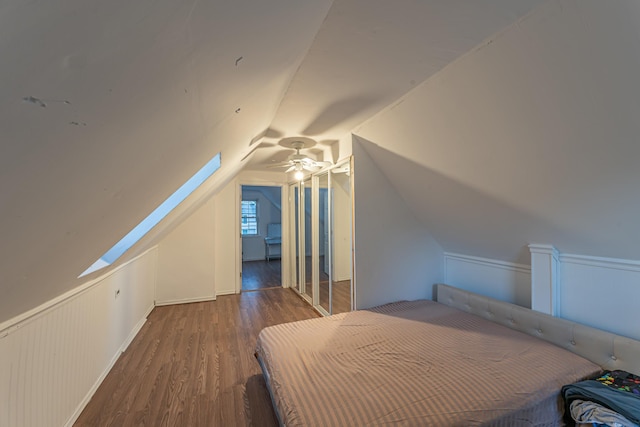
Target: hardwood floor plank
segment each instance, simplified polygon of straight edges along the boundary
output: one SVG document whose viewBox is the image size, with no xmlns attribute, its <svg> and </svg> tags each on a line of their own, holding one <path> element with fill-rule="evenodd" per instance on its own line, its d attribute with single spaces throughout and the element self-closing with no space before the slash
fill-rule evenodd
<svg viewBox="0 0 640 427">
<path fill-rule="evenodd" d="M 252 261 L 242 261 L 242 289 L 243 291 L 264 289 L 274 287 L 282 287 L 281 264 L 281 259 L 272 259 L 269 261 L 264 260 Z"/>
<path fill-rule="evenodd" d="M 76 422 L 76 426 L 276 426 L 277 421 L 259 366 L 253 355 L 258 334 L 266 326 L 292 321 L 318 317 L 317 313 L 291 289 L 273 289 L 219 297 L 216 301 L 160 307 L 154 309 L 138 335 L 116 363 Z"/>
</svg>

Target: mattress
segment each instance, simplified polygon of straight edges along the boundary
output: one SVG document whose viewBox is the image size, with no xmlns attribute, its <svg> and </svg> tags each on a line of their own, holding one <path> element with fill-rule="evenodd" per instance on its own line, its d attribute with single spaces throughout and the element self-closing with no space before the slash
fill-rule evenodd
<svg viewBox="0 0 640 427">
<path fill-rule="evenodd" d="M 448 426 L 545 426 L 562 425 L 562 405 L 560 390 L 562 386 L 597 374 L 601 371 L 598 365 L 554 345 L 481 318 L 432 301 L 396 302 L 375 308 L 268 327 L 258 337 L 256 353 L 265 376 L 279 420 L 286 426 L 357 426 L 361 425 Z"/>
</svg>

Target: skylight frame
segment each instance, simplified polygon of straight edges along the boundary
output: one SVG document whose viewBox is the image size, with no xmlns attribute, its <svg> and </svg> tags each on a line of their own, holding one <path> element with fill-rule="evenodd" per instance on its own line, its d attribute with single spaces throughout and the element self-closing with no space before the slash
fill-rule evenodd
<svg viewBox="0 0 640 427">
<path fill-rule="evenodd" d="M 128 233 L 106 252 L 88 268 L 77 277 L 80 278 L 111 265 L 140 240 L 199 187 L 221 167 L 221 153 L 218 153 L 210 160 L 197 172 Z"/>
</svg>

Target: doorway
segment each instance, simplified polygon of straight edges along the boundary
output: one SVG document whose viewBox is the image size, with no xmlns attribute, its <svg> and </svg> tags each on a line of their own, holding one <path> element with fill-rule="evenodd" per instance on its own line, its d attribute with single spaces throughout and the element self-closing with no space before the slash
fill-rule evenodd
<svg viewBox="0 0 640 427">
<path fill-rule="evenodd" d="M 241 185 L 240 225 L 242 240 L 242 252 L 241 291 L 254 291 L 282 286 L 282 272 L 281 257 L 282 249 L 281 240 L 282 206 L 281 187 L 275 186 Z"/>
</svg>

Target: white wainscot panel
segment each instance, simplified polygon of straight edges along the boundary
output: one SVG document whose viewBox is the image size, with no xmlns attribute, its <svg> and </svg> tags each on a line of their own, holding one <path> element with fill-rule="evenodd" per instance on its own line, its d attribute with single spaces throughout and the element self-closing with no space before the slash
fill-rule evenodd
<svg viewBox="0 0 640 427">
<path fill-rule="evenodd" d="M 638 318 L 638 303 L 640 299 L 640 262 L 636 261 L 601 258 L 563 254 L 560 258 L 561 265 L 560 269 L 561 285 L 559 295 L 561 311 L 561 317 L 635 339 L 640 341 L 640 324 Z"/>
<path fill-rule="evenodd" d="M 469 291 L 529 308 L 531 304 L 531 270 L 529 266 L 490 259 L 451 253 L 445 253 L 445 283 Z"/>
<path fill-rule="evenodd" d="M 32 311 L 0 325 L 0 427 L 31 426 L 39 427 L 72 425 L 114 363 L 143 325 L 147 315 L 152 308 L 156 276 L 156 252 L 155 248 L 102 277 L 88 283 Z"/>
</svg>

